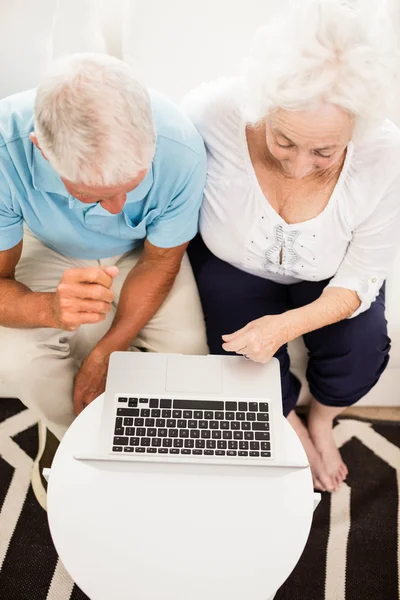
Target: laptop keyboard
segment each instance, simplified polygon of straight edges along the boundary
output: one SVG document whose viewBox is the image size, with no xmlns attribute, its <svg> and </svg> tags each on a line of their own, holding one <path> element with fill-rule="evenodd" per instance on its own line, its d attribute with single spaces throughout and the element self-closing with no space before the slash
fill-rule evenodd
<svg viewBox="0 0 400 600">
<path fill-rule="evenodd" d="M 271 458 L 271 452 L 269 404 L 265 402 L 254 402 L 207 400 L 166 399 L 118 396 L 112 452 L 121 453 L 231 457 Z"/>
</svg>

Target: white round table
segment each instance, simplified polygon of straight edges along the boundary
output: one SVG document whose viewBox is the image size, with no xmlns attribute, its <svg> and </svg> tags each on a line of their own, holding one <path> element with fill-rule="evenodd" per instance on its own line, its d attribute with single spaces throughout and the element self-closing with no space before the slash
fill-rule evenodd
<svg viewBox="0 0 400 600">
<path fill-rule="evenodd" d="M 103 400 L 101 396 L 82 412 L 67 432 L 56 454 L 51 470 L 48 488 L 48 518 L 55 547 L 65 567 L 78 586 L 93 600 L 264 600 L 273 596 L 289 575 L 300 558 L 309 534 L 314 506 L 312 479 L 309 469 L 246 467 L 232 475 L 229 466 L 188 465 L 174 472 L 177 465 L 168 465 L 172 471 L 157 464 L 77 461 L 72 454 L 87 444 L 88 449 L 94 447 L 100 424 Z M 287 460 L 304 457 L 304 450 L 294 431 L 285 419 L 284 431 Z"/>
</svg>

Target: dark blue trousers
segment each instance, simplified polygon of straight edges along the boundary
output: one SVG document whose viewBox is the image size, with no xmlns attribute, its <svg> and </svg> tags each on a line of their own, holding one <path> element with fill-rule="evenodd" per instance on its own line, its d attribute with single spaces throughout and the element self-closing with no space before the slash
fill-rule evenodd
<svg viewBox="0 0 400 600">
<path fill-rule="evenodd" d="M 388 364 L 390 346 L 385 315 L 385 291 L 383 286 L 377 299 L 368 310 L 353 319 L 347 319 L 304 335 L 304 339 L 309 355 L 307 377 L 312 395 L 321 403 L 328 406 L 345 407 L 353 404 L 363 397 L 377 382 Z M 267 315 L 278 314 L 307 305 L 319 298 L 329 281 L 303 282 L 291 285 L 283 285 L 244 272 L 219 259 L 208 250 L 201 238 L 197 236 L 191 243 L 188 251 L 202 302 L 205 318 L 209 348 L 212 354 L 226 354 L 222 347 L 221 335 L 235 332 L 251 321 Z M 301 384 L 290 371 L 290 361 L 286 343 L 275 354 L 280 363 L 284 415 L 288 414 L 296 405 Z"/>
</svg>

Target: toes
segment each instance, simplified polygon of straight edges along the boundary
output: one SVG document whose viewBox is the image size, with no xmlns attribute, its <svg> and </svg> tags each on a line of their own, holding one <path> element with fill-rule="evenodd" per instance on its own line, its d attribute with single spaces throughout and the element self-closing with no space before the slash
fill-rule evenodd
<svg viewBox="0 0 400 600">
<path fill-rule="evenodd" d="M 324 487 L 325 487 L 326 491 L 331 492 L 334 490 L 334 484 L 331 477 L 327 474 L 320 474 L 319 477 L 319 479 Z"/>
<path fill-rule="evenodd" d="M 326 491 L 326 489 L 321 482 L 317 477 L 313 477 L 313 483 L 314 489 L 318 490 L 319 491 Z"/>
</svg>

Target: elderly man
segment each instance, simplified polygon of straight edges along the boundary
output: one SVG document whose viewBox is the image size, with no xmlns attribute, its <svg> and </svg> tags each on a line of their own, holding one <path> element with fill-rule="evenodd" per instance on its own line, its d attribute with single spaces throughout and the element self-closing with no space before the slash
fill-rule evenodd
<svg viewBox="0 0 400 600">
<path fill-rule="evenodd" d="M 202 313 L 195 283 L 185 252 L 187 244 L 196 234 L 206 172 L 205 150 L 199 134 L 177 107 L 159 94 L 149 93 L 136 81 L 129 65 L 105 55 L 74 55 L 59 61 L 37 89 L 4 99 L 0 104 L 0 376 L 29 408 L 35 411 L 57 438 L 61 438 L 77 413 L 103 391 L 110 353 L 116 350 L 138 349 L 147 351 L 204 354 L 207 350 Z"/>
</svg>

